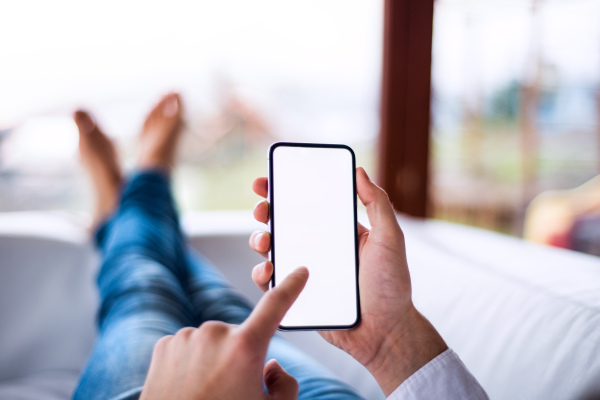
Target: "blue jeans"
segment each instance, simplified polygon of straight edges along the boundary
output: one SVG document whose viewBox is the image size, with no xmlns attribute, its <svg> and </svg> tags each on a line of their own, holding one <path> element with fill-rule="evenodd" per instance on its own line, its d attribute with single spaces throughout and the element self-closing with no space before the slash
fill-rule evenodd
<svg viewBox="0 0 600 400">
<path fill-rule="evenodd" d="M 103 260 L 98 278 L 101 303 L 98 317 L 99 333 L 97 341 L 74 394 L 74 399 L 137 399 L 143 387 L 155 343 L 163 336 L 173 334 L 185 326 L 196 327 L 208 320 L 218 320 L 238 325 L 250 314 L 252 307 L 242 295 L 232 288 L 221 274 L 203 258 L 189 249 L 182 233 L 167 177 L 159 172 L 146 171 L 136 174 L 124 189 L 118 212 L 96 233 L 96 241 Z M 299 399 L 360 399 L 355 391 L 337 379 L 330 372 L 283 339 L 275 335 L 271 342 L 266 359 L 275 358 L 299 382 Z"/>
</svg>

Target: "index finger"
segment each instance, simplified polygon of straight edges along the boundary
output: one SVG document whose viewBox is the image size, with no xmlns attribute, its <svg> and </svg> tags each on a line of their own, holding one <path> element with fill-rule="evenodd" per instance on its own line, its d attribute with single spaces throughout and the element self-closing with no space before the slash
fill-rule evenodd
<svg viewBox="0 0 600 400">
<path fill-rule="evenodd" d="M 297 269 L 286 277 L 281 283 L 267 292 L 261 299 L 251 314 L 241 326 L 244 329 L 248 331 L 255 337 L 257 342 L 267 346 L 271 338 L 279 326 L 286 313 L 295 301 L 303 289 L 308 279 L 309 274 L 307 268 L 303 267 Z"/>
<path fill-rule="evenodd" d="M 260 196 L 266 198 L 268 193 L 268 178 L 264 177 L 259 177 L 254 180 L 252 184 L 252 188 L 255 193 Z"/>
</svg>

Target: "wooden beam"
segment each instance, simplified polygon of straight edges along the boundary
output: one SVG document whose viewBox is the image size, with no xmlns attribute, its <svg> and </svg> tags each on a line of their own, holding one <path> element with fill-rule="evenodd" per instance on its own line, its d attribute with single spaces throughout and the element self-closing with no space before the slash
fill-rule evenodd
<svg viewBox="0 0 600 400">
<path fill-rule="evenodd" d="M 378 182 L 387 192 L 397 211 L 419 217 L 426 217 L 428 213 L 428 193 L 430 118 L 431 60 L 434 0 L 385 0 L 382 88 L 381 95 L 381 128 L 378 147 Z"/>
</svg>

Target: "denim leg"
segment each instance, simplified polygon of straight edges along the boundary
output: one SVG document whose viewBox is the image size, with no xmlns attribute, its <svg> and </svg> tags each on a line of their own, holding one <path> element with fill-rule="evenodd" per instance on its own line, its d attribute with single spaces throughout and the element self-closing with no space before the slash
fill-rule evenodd
<svg viewBox="0 0 600 400">
<path fill-rule="evenodd" d="M 144 383 L 155 343 L 163 336 L 174 333 L 184 326 L 196 326 L 197 322 L 190 301 L 181 284 L 186 277 L 185 258 L 185 247 L 170 192 L 168 178 L 158 173 L 146 172 L 135 175 L 124 191 L 118 213 L 98 232 L 97 241 L 103 260 L 98 279 L 101 303 L 98 319 L 99 335 L 74 395 L 75 399 L 98 399 L 127 398 L 127 392 L 136 398 Z"/>
<path fill-rule="evenodd" d="M 191 249 L 188 252 L 188 279 L 185 286 L 190 298 L 198 323 L 200 324 L 206 321 L 213 320 L 226 322 L 232 324 L 240 324 L 246 319 L 253 309 L 252 305 L 237 289 L 233 288 L 229 282 L 216 267 L 199 253 Z"/>
<path fill-rule="evenodd" d="M 234 324 L 241 324 L 252 311 L 252 306 L 240 293 L 231 286 L 223 275 L 204 258 L 196 253 L 190 252 L 188 257 L 189 279 L 187 286 L 196 315 L 200 323 L 209 320 L 218 320 Z M 333 399 L 337 400 L 361 398 L 356 391 L 338 379 L 333 373 L 305 354 L 286 340 L 276 335 L 271 341 L 266 360 L 275 358 L 289 374 L 295 377 L 299 384 L 299 399 Z"/>
<path fill-rule="evenodd" d="M 363 399 L 355 390 L 335 376 L 331 371 L 306 354 L 286 340 L 277 335 L 271 340 L 267 355 L 266 360 L 276 359 L 283 368 L 289 373 L 297 379 L 299 386 L 299 400 L 317 399 L 322 400 L 332 400 Z"/>
<path fill-rule="evenodd" d="M 154 345 L 162 336 L 173 333 L 185 326 L 196 326 L 207 320 L 218 320 L 235 324 L 243 322 L 252 310 L 250 303 L 204 258 L 187 250 L 173 203 L 167 178 L 158 173 L 147 172 L 136 175 L 130 182 L 123 194 L 119 213 L 97 233 L 97 242 L 104 260 L 98 278 L 101 300 L 99 316 L 99 337 L 74 395 L 78 399 L 134 399 L 138 397 L 146 377 Z M 266 359 L 276 358 L 284 368 L 298 380 L 300 388 L 299 399 L 355 399 L 360 398 L 352 389 L 335 378 L 333 374 L 280 337 L 274 337 Z"/>
</svg>

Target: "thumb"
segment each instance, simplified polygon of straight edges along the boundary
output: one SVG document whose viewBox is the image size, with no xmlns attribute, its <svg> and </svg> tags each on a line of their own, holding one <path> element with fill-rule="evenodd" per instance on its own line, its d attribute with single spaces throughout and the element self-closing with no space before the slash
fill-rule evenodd
<svg viewBox="0 0 600 400">
<path fill-rule="evenodd" d="M 298 384 L 295 378 L 286 372 L 274 358 L 265 364 L 263 371 L 263 376 L 265 384 L 270 395 L 269 399 L 278 400 L 293 400 L 297 399 L 299 388 Z"/>
<path fill-rule="evenodd" d="M 358 167 L 356 176 L 357 193 L 361 201 L 367 208 L 367 213 L 372 229 L 372 234 L 376 234 L 380 232 L 400 233 L 401 231 L 397 221 L 396 216 L 388 197 L 385 191 L 372 182 L 362 167 Z"/>
</svg>

